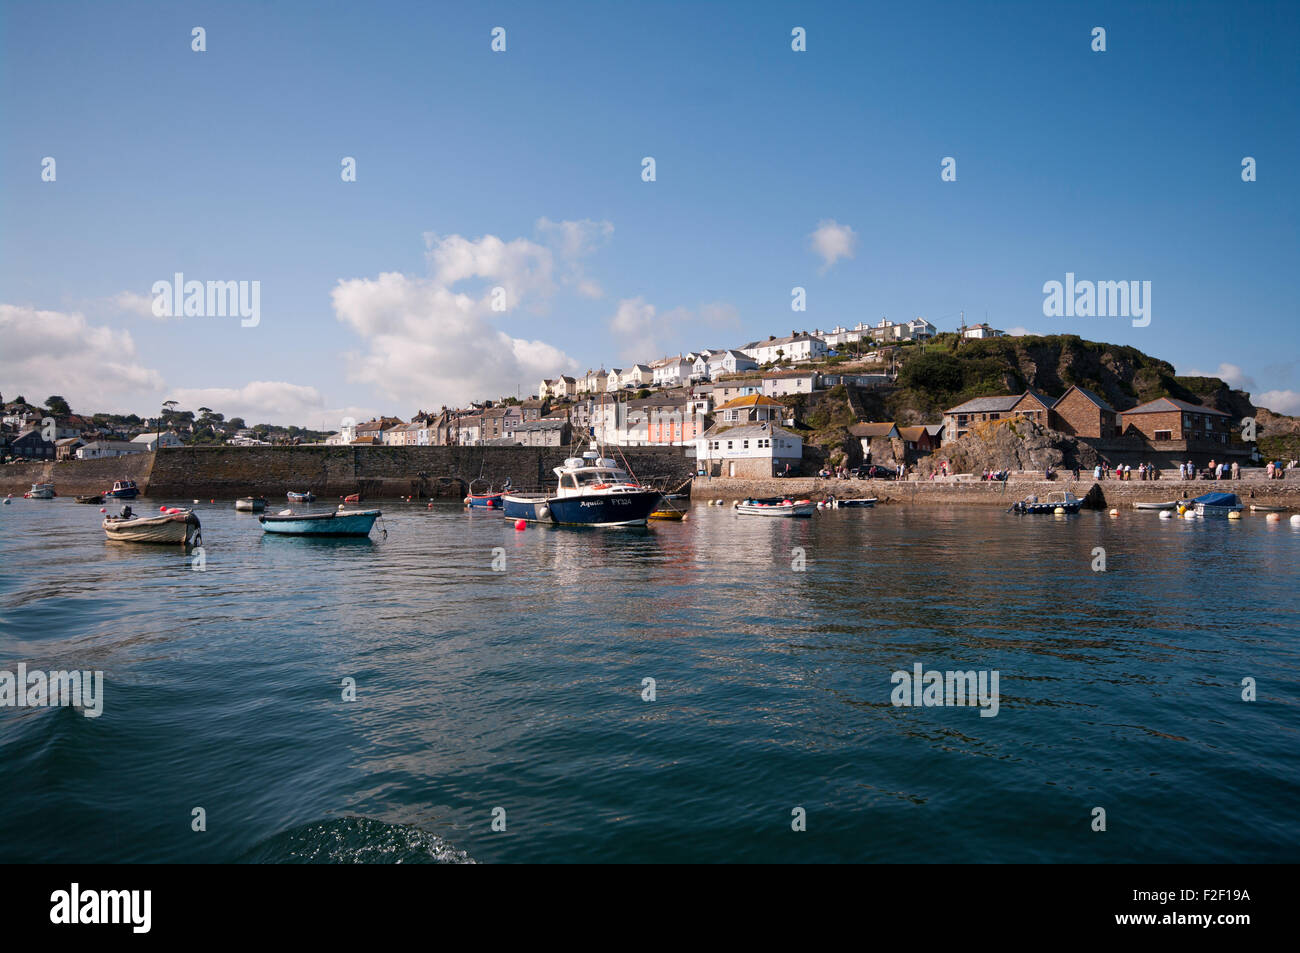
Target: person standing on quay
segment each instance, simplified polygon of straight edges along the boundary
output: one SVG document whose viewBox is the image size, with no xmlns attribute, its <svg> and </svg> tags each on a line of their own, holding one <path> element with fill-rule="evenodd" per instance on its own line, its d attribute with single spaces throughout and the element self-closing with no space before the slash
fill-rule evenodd
<svg viewBox="0 0 1300 953">
<path fill-rule="evenodd" d="M 1231 468 L 1231 478 L 1235 481 L 1240 478 L 1240 467 L 1238 461 L 1233 461 Z"/>
</svg>

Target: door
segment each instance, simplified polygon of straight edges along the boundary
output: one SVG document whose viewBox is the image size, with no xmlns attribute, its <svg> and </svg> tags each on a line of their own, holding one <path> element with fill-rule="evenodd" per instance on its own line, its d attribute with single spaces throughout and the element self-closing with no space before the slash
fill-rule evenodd
<svg viewBox="0 0 1300 953">
<path fill-rule="evenodd" d="M 735 478 L 735 463 L 730 461 L 728 465 L 729 471 L 729 477 Z"/>
</svg>

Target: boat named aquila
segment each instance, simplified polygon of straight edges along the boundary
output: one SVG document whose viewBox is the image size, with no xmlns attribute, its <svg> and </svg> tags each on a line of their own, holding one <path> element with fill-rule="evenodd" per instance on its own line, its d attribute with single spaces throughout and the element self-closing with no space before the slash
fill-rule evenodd
<svg viewBox="0 0 1300 953">
<path fill-rule="evenodd" d="M 563 525 L 619 526 L 644 525 L 661 498 L 660 491 L 634 483 L 627 471 L 618 467 L 615 460 L 600 457 L 595 450 L 565 460 L 563 465 L 553 470 L 559 480 L 555 494 L 504 494 L 502 500 L 505 518 Z"/>
<path fill-rule="evenodd" d="M 106 517 L 102 524 L 108 540 L 136 543 L 182 545 L 201 543 L 201 530 L 199 518 L 190 509 L 170 508 L 156 516 L 135 516 L 127 505 L 120 515 Z"/>
<path fill-rule="evenodd" d="M 376 521 L 382 514 L 380 510 L 340 510 L 321 513 L 298 514 L 288 510 L 275 514 L 261 515 L 259 519 L 266 533 L 286 535 L 325 537 L 367 537 Z"/>
<path fill-rule="evenodd" d="M 1046 501 L 1040 501 L 1037 496 L 1032 496 L 1022 501 L 1017 502 L 1011 507 L 1014 512 L 1026 514 L 1050 514 L 1059 509 L 1066 513 L 1074 514 L 1079 512 L 1084 501 L 1067 491 L 1050 493 Z"/>
</svg>

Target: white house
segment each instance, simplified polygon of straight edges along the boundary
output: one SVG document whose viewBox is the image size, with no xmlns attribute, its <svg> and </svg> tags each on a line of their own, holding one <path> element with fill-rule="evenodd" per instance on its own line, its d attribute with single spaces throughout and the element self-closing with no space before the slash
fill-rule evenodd
<svg viewBox="0 0 1300 953">
<path fill-rule="evenodd" d="M 673 358 L 665 358 L 651 363 L 653 385 L 659 387 L 676 387 L 688 382 L 692 371 L 693 362 L 680 356 Z"/>
<path fill-rule="evenodd" d="M 790 471 L 796 471 L 802 456 L 802 439 L 796 434 L 772 423 L 754 423 L 741 426 L 714 426 L 696 442 L 697 467 L 707 474 L 716 477 L 763 478 L 784 473 L 788 464 Z"/>
<path fill-rule="evenodd" d="M 652 369 L 649 365 L 641 364 L 636 364 L 622 372 L 620 378 L 622 387 L 637 389 L 650 386 L 654 381 L 654 374 Z"/>
<path fill-rule="evenodd" d="M 101 440 L 85 444 L 76 451 L 77 458 L 82 460 L 110 458 L 146 452 L 146 446 L 136 441 Z"/>
<path fill-rule="evenodd" d="M 783 338 L 769 337 L 766 341 L 754 342 L 740 349 L 744 354 L 760 364 L 787 362 L 799 362 L 820 359 L 828 357 L 829 349 L 823 338 L 800 331 Z"/>
<path fill-rule="evenodd" d="M 762 382 L 762 393 L 768 397 L 774 397 L 795 394 L 804 394 L 811 393 L 820 387 L 821 382 L 819 374 L 814 371 L 780 371 L 765 375 Z"/>
<path fill-rule="evenodd" d="M 758 363 L 752 358 L 741 351 L 733 349 L 728 349 L 710 354 L 707 364 L 707 377 L 711 380 L 715 380 L 723 375 L 741 373 L 757 369 Z"/>
<path fill-rule="evenodd" d="M 178 447 L 184 445 L 178 435 L 171 431 L 167 431 L 160 434 L 154 433 L 143 433 L 133 438 L 131 443 L 136 445 L 138 451 L 152 451 L 157 450 L 160 442 L 163 449 Z"/>
<path fill-rule="evenodd" d="M 985 323 L 981 323 L 973 326 L 967 327 L 963 333 L 963 338 L 974 339 L 982 339 L 1006 336 L 1004 331 L 995 329 Z"/>
</svg>

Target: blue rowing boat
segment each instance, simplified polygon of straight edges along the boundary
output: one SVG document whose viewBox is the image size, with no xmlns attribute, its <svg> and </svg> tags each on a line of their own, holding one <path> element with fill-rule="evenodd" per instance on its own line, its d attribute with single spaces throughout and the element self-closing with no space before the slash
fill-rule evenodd
<svg viewBox="0 0 1300 953">
<path fill-rule="evenodd" d="M 339 510 L 324 513 L 306 514 L 297 514 L 287 511 L 272 515 L 264 515 L 258 518 L 265 532 L 286 535 L 329 537 L 368 537 L 377 518 L 382 515 L 380 510 L 357 510 L 351 511 Z"/>
</svg>

